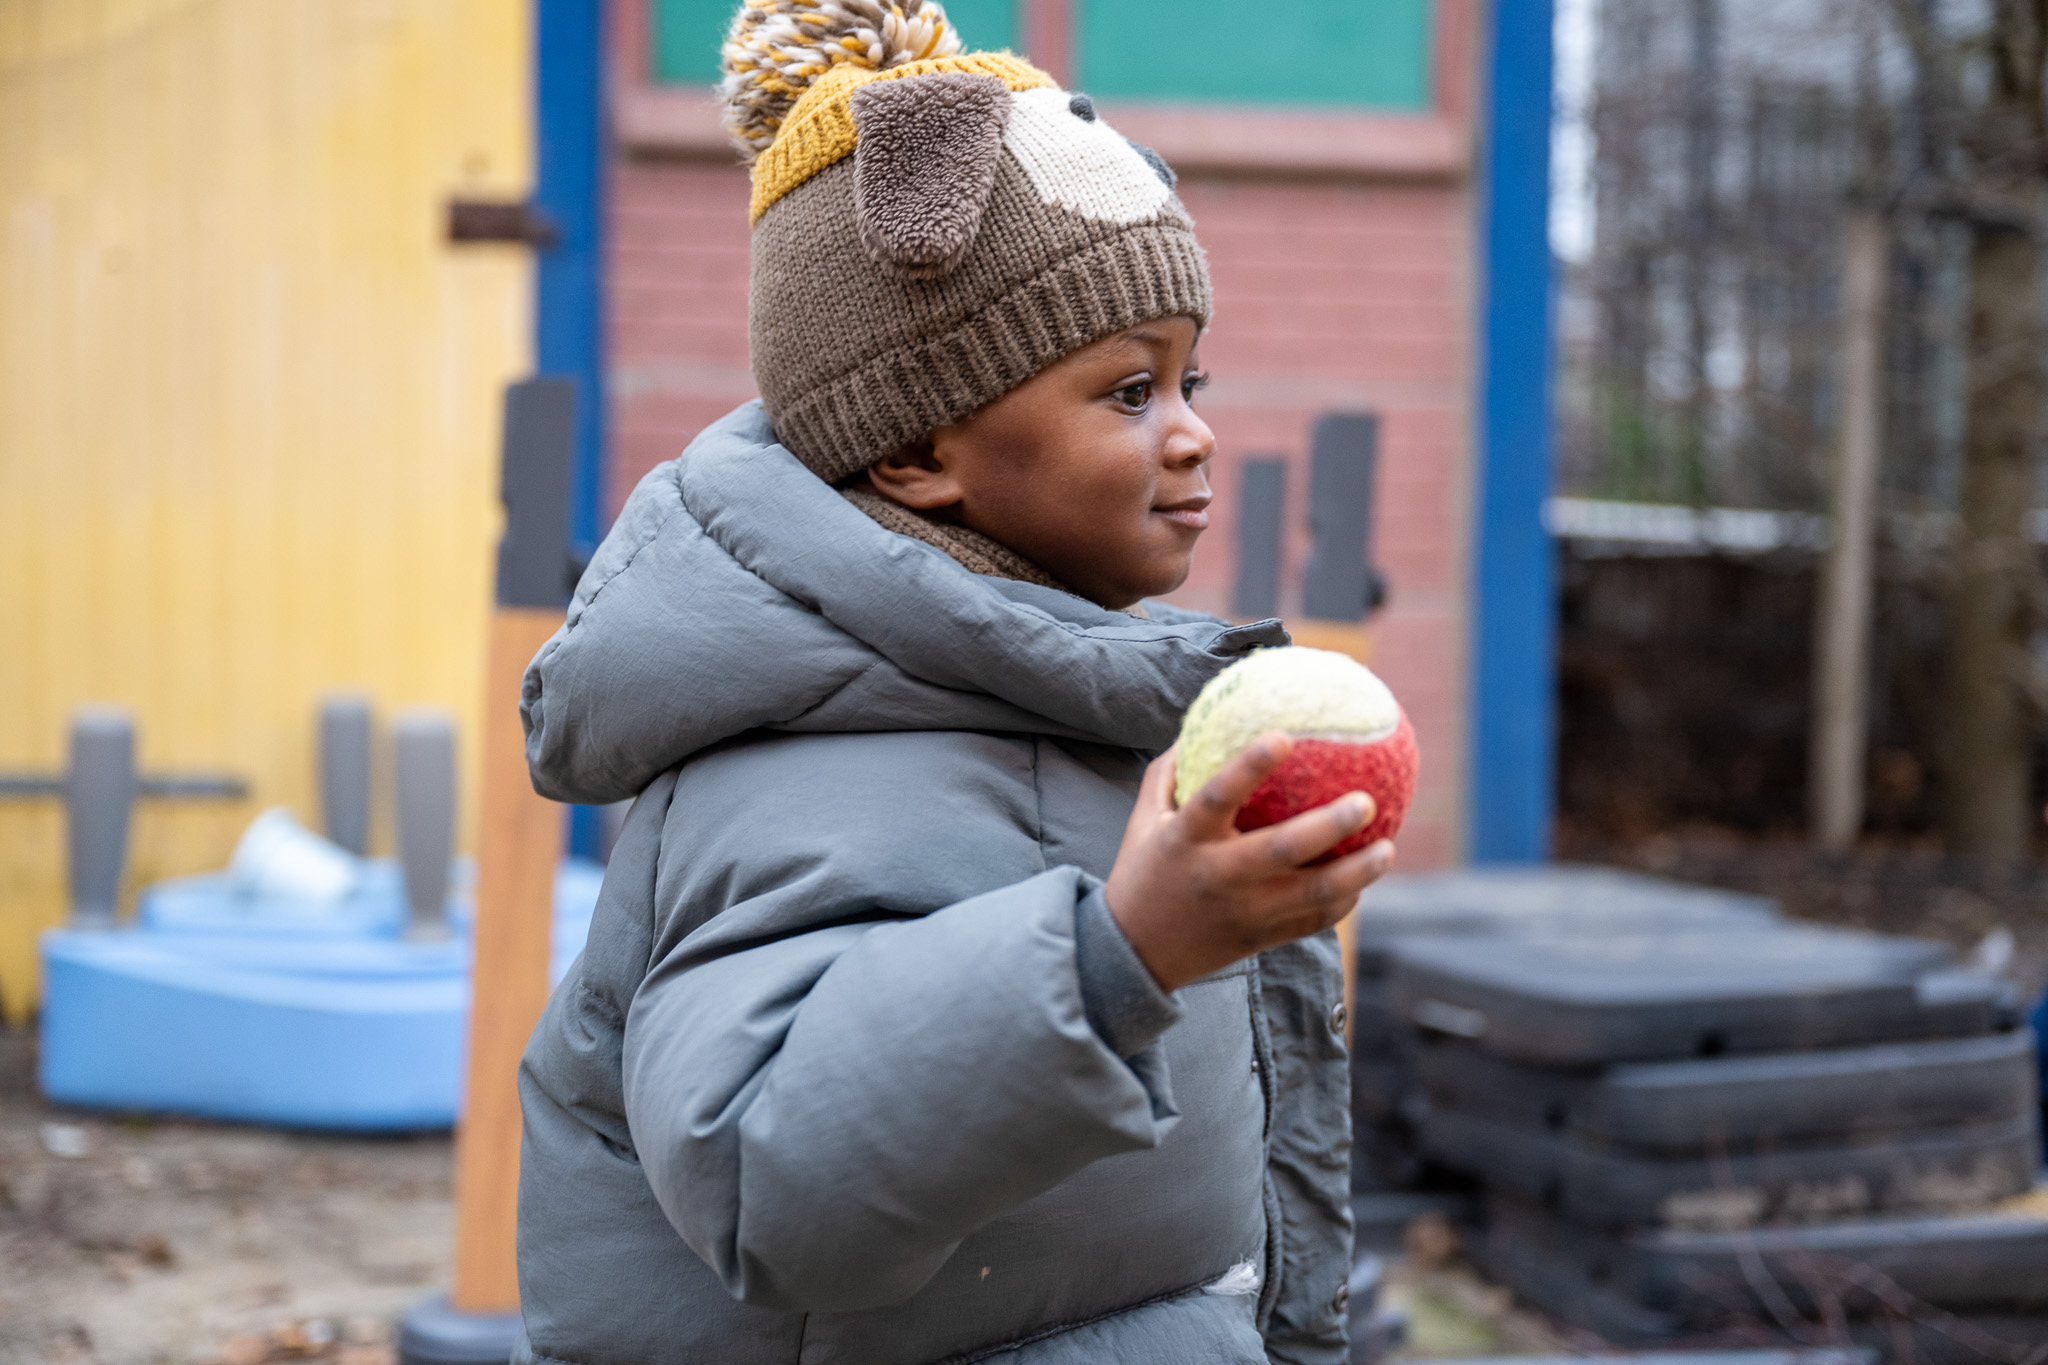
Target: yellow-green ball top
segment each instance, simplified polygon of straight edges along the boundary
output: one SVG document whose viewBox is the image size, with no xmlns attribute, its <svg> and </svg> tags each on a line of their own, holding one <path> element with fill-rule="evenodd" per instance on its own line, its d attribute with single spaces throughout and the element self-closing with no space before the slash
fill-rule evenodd
<svg viewBox="0 0 2048 1365">
<path fill-rule="evenodd" d="M 1298 737 L 1371 742 L 1389 736 L 1399 724 L 1400 706 L 1384 682 L 1358 661 L 1336 652 L 1300 647 L 1282 647 L 1257 651 L 1220 672 L 1200 692 L 1186 714 L 1178 740 L 1176 801 L 1182 805 L 1235 755 L 1263 735 L 1276 730 Z"/>
</svg>

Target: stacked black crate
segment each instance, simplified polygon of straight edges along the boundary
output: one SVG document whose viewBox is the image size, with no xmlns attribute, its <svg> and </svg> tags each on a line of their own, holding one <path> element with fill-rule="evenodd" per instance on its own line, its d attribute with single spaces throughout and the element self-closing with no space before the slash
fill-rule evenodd
<svg viewBox="0 0 2048 1365">
<path fill-rule="evenodd" d="M 1384 1208 L 1395 1221 L 1404 1212 L 1431 1207 L 1428 1200 L 1408 1196 L 1435 1183 L 1414 1138 L 1424 1099 L 1415 1071 L 1416 1028 L 1394 1010 L 1388 996 L 1388 972 L 1396 946 L 1409 939 L 1504 937 L 1565 933 L 1605 934 L 1674 929 L 1705 931 L 1761 928 L 1779 922 L 1774 903 L 1764 898 L 1692 886 L 1618 869 L 1563 865 L 1484 868 L 1389 878 L 1367 891 L 1354 922 L 1357 950 L 1351 1040 L 1354 1123 L 1354 1192 L 1363 1215 Z"/>
<path fill-rule="evenodd" d="M 1400 1110 L 1418 1158 L 1469 1175 L 1487 1191 L 1481 1255 L 1487 1270 L 1540 1306 L 1614 1340 L 1636 1342 L 1775 1332 L 1816 1342 L 1835 1337 L 1914 1346 L 1924 1360 L 2021 1360 L 2048 1339 L 2048 1222 L 2024 1209 L 2040 1159 L 2033 1040 L 1999 982 L 1954 965 L 1941 944 L 1774 921 L 1682 926 L 1581 919 L 1504 935 L 1401 934 L 1379 948 L 1376 1005 L 1401 1057 Z"/>
</svg>

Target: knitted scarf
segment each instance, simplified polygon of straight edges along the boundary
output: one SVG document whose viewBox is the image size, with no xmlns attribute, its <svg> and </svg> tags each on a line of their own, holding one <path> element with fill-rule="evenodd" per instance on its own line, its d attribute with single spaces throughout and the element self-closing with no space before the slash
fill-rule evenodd
<svg viewBox="0 0 2048 1365">
<path fill-rule="evenodd" d="M 974 573 L 1023 581 L 1062 591 L 1070 591 L 1035 564 L 990 537 L 972 529 L 928 519 L 870 488 L 857 486 L 841 489 L 843 497 L 889 531 L 932 545 Z"/>
</svg>

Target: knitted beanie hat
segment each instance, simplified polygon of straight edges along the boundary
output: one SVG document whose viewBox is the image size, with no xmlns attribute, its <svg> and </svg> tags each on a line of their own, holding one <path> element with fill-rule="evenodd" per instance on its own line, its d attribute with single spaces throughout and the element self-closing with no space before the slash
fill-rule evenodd
<svg viewBox="0 0 2048 1365">
<path fill-rule="evenodd" d="M 752 372 L 781 441 L 820 476 L 834 483 L 992 402 L 1064 355 L 1141 321 L 1185 315 L 1206 326 L 1212 303 L 1206 265 L 1165 163 L 1108 128 L 1088 101 L 1010 53 L 967 53 L 935 0 L 746 0 L 724 45 L 726 124 L 752 167 L 752 255 L 749 318 Z"/>
</svg>

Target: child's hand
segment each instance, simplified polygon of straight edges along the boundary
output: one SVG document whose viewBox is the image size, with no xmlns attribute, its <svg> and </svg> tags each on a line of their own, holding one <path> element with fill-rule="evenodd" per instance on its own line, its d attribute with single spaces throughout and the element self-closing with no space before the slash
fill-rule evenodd
<svg viewBox="0 0 2048 1365">
<path fill-rule="evenodd" d="M 1233 827 L 1238 808 L 1290 751 L 1289 737 L 1276 733 L 1264 737 L 1234 758 L 1181 809 L 1174 809 L 1175 753 L 1169 750 L 1149 766 L 1104 894 L 1111 913 L 1159 985 L 1169 992 L 1243 958 L 1330 927 L 1350 912 L 1363 889 L 1385 873 L 1393 861 L 1393 844 L 1384 839 L 1322 867 L 1304 866 L 1371 822 L 1375 806 L 1369 794 L 1356 792 L 1272 826 L 1244 834 Z"/>
</svg>

